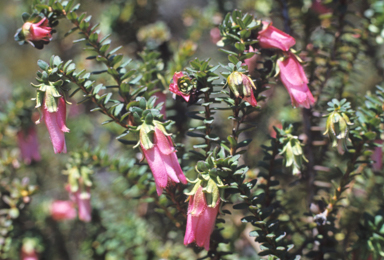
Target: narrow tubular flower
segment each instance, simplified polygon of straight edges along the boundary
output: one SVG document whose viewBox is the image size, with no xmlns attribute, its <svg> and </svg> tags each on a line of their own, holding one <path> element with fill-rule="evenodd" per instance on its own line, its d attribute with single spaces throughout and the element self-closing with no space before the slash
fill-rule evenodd
<svg viewBox="0 0 384 260">
<path fill-rule="evenodd" d="M 79 219 L 85 222 L 90 222 L 91 220 L 91 215 L 92 209 L 90 201 L 91 194 L 88 188 L 86 192 L 81 192 L 79 189 L 77 192 L 73 193 L 74 199 L 77 205 L 78 209 L 78 215 Z"/>
<path fill-rule="evenodd" d="M 282 82 L 288 91 L 291 98 L 292 105 L 295 107 L 302 106 L 306 108 L 310 108 L 310 107 L 315 101 L 308 87 L 308 80 L 306 76 L 302 66 L 293 53 L 289 53 L 289 57 L 284 59 L 283 61 L 279 60 L 277 61 L 280 71 L 280 78 Z"/>
<path fill-rule="evenodd" d="M 67 151 L 65 139 L 64 132 L 69 132 L 69 130 L 66 126 L 66 106 L 64 98 L 60 97 L 58 101 L 58 111 L 50 113 L 47 109 L 46 105 L 44 103 L 43 110 L 43 118 L 47 127 L 53 146 L 55 153 L 66 153 Z"/>
<path fill-rule="evenodd" d="M 17 134 L 18 145 L 20 149 L 22 159 L 23 159 L 26 164 L 31 164 L 32 160 L 36 161 L 40 161 L 41 157 L 38 148 L 38 140 L 35 126 L 31 125 L 26 131 L 22 130 L 20 130 Z"/>
<path fill-rule="evenodd" d="M 70 220 L 76 218 L 77 213 L 73 202 L 71 201 L 67 201 L 57 200 L 53 202 L 52 203 L 50 207 L 50 212 L 53 219 L 57 221 L 64 220 Z"/>
<path fill-rule="evenodd" d="M 187 181 L 183 173 L 177 158 L 176 152 L 173 146 L 171 138 L 167 136 L 159 129 L 156 126 L 155 128 L 153 140 L 153 147 L 149 149 L 145 149 L 144 145 L 141 142 L 141 147 L 145 157 L 150 167 L 153 174 L 156 185 L 157 192 L 159 196 L 161 195 L 163 190 L 168 184 L 168 179 L 170 179 L 174 182 L 179 183 L 180 181 L 184 184 L 187 184 Z"/>
<path fill-rule="evenodd" d="M 202 187 L 199 187 L 195 194 L 191 196 L 189 201 L 187 222 L 186 231 L 184 239 L 184 244 L 187 245 L 193 242 L 195 242 L 199 247 L 203 247 L 207 250 L 209 250 L 210 240 L 211 233 L 213 232 L 216 220 L 217 215 L 219 211 L 220 198 L 216 203 L 215 207 L 208 207 L 205 196 L 202 190 Z"/>
<path fill-rule="evenodd" d="M 257 38 L 259 42 L 260 47 L 265 48 L 275 48 L 280 49 L 284 51 L 287 51 L 296 43 L 294 38 L 291 36 L 281 31 L 273 26 L 272 27 L 272 22 L 270 23 L 263 21 L 262 20 L 263 27 L 261 31 L 259 33 Z"/>
<path fill-rule="evenodd" d="M 48 26 L 48 22 L 49 22 L 45 17 L 38 22 L 36 23 L 27 22 L 23 25 L 22 29 L 25 36 L 25 40 L 28 41 L 50 41 L 52 38 L 52 28 Z"/>
<path fill-rule="evenodd" d="M 171 92 L 184 98 L 185 101 L 188 102 L 190 98 L 190 94 L 188 90 L 188 86 L 185 86 L 185 90 L 181 85 L 184 83 L 181 82 L 183 77 L 187 77 L 182 73 L 184 72 L 175 72 L 173 78 L 173 83 L 170 84 L 169 89 Z"/>
</svg>

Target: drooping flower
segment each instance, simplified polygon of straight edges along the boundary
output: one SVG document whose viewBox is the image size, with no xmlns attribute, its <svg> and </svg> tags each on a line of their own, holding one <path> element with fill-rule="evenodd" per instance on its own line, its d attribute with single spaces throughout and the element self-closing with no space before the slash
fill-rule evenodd
<svg viewBox="0 0 384 260">
<path fill-rule="evenodd" d="M 43 106 L 43 118 L 47 127 L 53 146 L 55 153 L 66 153 L 67 151 L 65 139 L 64 132 L 70 132 L 66 125 L 66 106 L 64 98 L 60 97 L 58 101 L 58 108 L 57 112 L 49 112 L 45 103 Z"/>
<path fill-rule="evenodd" d="M 272 27 L 272 23 L 273 22 L 269 23 L 265 21 L 262 21 L 263 26 L 262 30 L 258 33 L 258 37 L 257 38 L 259 42 L 260 47 L 265 48 L 277 48 L 283 50 L 283 51 L 287 51 L 296 43 L 294 38 L 291 36 L 281 31 L 273 26 Z"/>
<path fill-rule="evenodd" d="M 280 78 L 282 82 L 288 91 L 291 98 L 292 105 L 295 107 L 302 106 L 306 108 L 310 108 L 310 107 L 315 101 L 308 87 L 308 80 L 305 74 L 303 67 L 297 59 L 294 54 L 290 53 L 289 54 L 288 58 L 281 60 L 276 61 L 280 71 Z"/>
<path fill-rule="evenodd" d="M 71 201 L 67 201 L 57 200 L 53 202 L 52 203 L 50 207 L 50 212 L 53 219 L 57 221 L 64 220 L 70 220 L 76 218 L 77 213 L 73 202 Z"/>
<path fill-rule="evenodd" d="M 26 131 L 20 130 L 17 134 L 18 145 L 20 149 L 22 159 L 23 159 L 26 164 L 31 164 L 32 160 L 36 161 L 40 161 L 42 159 L 41 158 L 38 147 L 38 140 L 35 126 L 31 125 Z"/>
<path fill-rule="evenodd" d="M 35 23 L 31 22 L 26 22 L 22 27 L 20 32 L 20 30 L 16 33 L 15 38 L 15 39 L 19 40 L 23 40 L 28 42 L 33 46 L 39 49 L 43 48 L 43 45 L 48 43 L 51 41 L 52 37 L 52 28 L 48 26 L 49 20 L 48 22 L 47 18 L 42 18 L 39 22 Z"/>
<path fill-rule="evenodd" d="M 228 85 L 232 92 L 237 98 L 239 97 L 243 99 L 248 102 L 251 106 L 256 106 L 257 102 L 253 93 L 253 89 L 257 89 L 253 82 L 249 77 L 242 73 L 237 71 L 234 71 L 228 76 L 227 81 Z"/>
<path fill-rule="evenodd" d="M 85 222 L 89 222 L 91 221 L 91 217 L 92 209 L 90 201 L 91 196 L 89 187 L 86 187 L 85 190 L 81 191 L 82 190 L 78 187 L 77 191 L 73 192 L 71 191 L 71 187 L 70 185 L 66 185 L 65 189 L 69 192 L 70 198 L 77 206 L 79 219 Z"/>
<path fill-rule="evenodd" d="M 215 207 L 208 207 L 205 196 L 202 190 L 202 187 L 199 187 L 194 195 L 189 197 L 189 201 L 187 222 L 186 231 L 184 239 L 184 244 L 187 245 L 193 242 L 195 242 L 199 247 L 203 247 L 207 250 L 209 250 L 210 241 L 210 237 L 214 229 L 215 224 L 217 215 L 219 211 L 220 198 L 216 203 Z"/>
<path fill-rule="evenodd" d="M 80 190 L 76 191 L 78 192 L 73 193 L 78 209 L 78 215 L 79 219 L 85 222 L 90 222 L 91 220 L 91 214 L 92 210 L 90 200 L 91 195 L 90 193 L 90 189 L 88 188 L 86 192 L 80 192 Z"/>
<path fill-rule="evenodd" d="M 155 123 L 154 129 L 147 125 L 141 129 L 140 134 L 140 144 L 145 157 L 153 174 L 156 185 L 157 192 L 159 196 L 161 195 L 163 190 L 168 184 L 168 178 L 174 182 L 179 183 L 180 181 L 184 184 L 187 184 L 187 181 L 184 175 L 177 158 L 176 151 L 173 145 L 171 138 L 164 133 L 165 129 L 159 129 L 164 127 Z M 153 141 L 148 141 L 148 132 L 144 129 L 152 129 L 148 131 L 154 132 L 153 137 Z"/>
<path fill-rule="evenodd" d="M 173 83 L 170 84 L 169 89 L 171 92 L 179 96 L 183 97 L 186 102 L 190 101 L 191 91 L 193 87 L 193 86 L 189 77 L 184 75 L 183 72 L 175 72 L 173 78 Z"/>
</svg>

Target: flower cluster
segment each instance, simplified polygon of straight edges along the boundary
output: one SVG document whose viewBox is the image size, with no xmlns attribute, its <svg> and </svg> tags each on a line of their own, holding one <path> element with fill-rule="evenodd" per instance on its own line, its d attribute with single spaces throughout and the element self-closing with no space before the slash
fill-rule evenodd
<svg viewBox="0 0 384 260">
<path fill-rule="evenodd" d="M 280 75 L 280 79 L 287 90 L 290 96 L 292 104 L 295 107 L 301 106 L 307 108 L 314 104 L 315 101 L 308 87 L 308 80 L 298 57 L 290 51 L 291 47 L 296 43 L 295 39 L 291 36 L 283 32 L 276 28 L 270 23 L 262 21 L 262 30 L 258 32 L 258 36 L 257 39 L 260 47 L 268 49 L 280 49 L 283 53 L 282 57 L 277 60 L 277 71 Z M 250 59 L 245 61 L 248 66 L 249 70 L 252 68 Z M 256 52 L 251 45 L 249 52 Z"/>
</svg>

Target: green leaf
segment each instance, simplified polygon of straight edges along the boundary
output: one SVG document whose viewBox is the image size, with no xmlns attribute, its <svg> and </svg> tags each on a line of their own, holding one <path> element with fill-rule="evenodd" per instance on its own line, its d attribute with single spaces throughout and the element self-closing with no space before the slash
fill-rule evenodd
<svg viewBox="0 0 384 260">
<path fill-rule="evenodd" d="M 67 14 L 68 12 L 72 6 L 75 0 L 70 0 L 66 3 L 65 8 L 66 9 L 64 9 Z"/>
<path fill-rule="evenodd" d="M 49 64 L 46 62 L 42 60 L 38 60 L 37 64 L 41 69 L 45 71 L 49 69 Z"/>
<path fill-rule="evenodd" d="M 108 93 L 105 99 L 104 104 L 107 104 L 110 99 L 112 95 L 112 93 Z"/>
<path fill-rule="evenodd" d="M 233 208 L 234 209 L 241 210 L 239 209 L 244 209 L 248 208 L 249 205 L 245 203 L 241 203 L 234 205 Z"/>
<path fill-rule="evenodd" d="M 22 18 L 24 23 L 27 22 L 30 17 L 30 14 L 25 12 L 22 14 Z"/>
<path fill-rule="evenodd" d="M 113 54 L 122 48 L 124 46 L 118 46 L 118 47 L 112 50 L 108 53 L 108 55 L 112 55 Z"/>
</svg>

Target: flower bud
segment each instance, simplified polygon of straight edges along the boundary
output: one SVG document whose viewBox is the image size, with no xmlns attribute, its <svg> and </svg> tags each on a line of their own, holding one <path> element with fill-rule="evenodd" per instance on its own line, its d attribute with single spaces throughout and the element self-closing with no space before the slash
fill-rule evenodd
<svg viewBox="0 0 384 260">
<path fill-rule="evenodd" d="M 337 111 L 334 111 L 328 115 L 328 118 L 326 124 L 326 130 L 323 135 L 328 134 L 330 138 L 332 141 L 332 146 L 335 147 L 337 146 L 337 139 L 342 140 L 343 143 L 346 150 L 346 140 L 348 137 L 349 125 L 354 125 L 350 121 L 348 117 L 345 113 Z"/>
<path fill-rule="evenodd" d="M 229 75 L 227 79 L 227 83 L 229 87 L 232 92 L 236 97 L 237 98 L 239 97 L 243 99 L 248 102 L 251 106 L 256 106 L 257 102 L 255 98 L 253 93 L 253 89 L 257 90 L 256 89 L 256 87 L 253 82 L 249 77 L 242 73 L 237 71 L 234 71 Z"/>
<path fill-rule="evenodd" d="M 295 136 L 288 134 L 286 138 L 284 143 L 285 143 L 284 147 L 280 153 L 280 155 L 284 156 L 285 167 L 292 167 L 292 173 L 295 175 L 300 174 L 303 162 L 303 160 L 307 162 L 309 161 L 305 158 L 300 140 Z"/>
<path fill-rule="evenodd" d="M 52 38 L 52 28 L 48 26 L 49 22 L 47 18 L 43 18 L 38 22 L 34 22 L 30 21 L 25 23 L 24 24 L 17 32 L 15 36 L 15 40 L 21 42 L 19 43 L 24 43 L 25 41 L 29 43 L 33 46 L 39 49 L 42 49 L 44 44 L 46 44 L 50 42 Z"/>
</svg>

